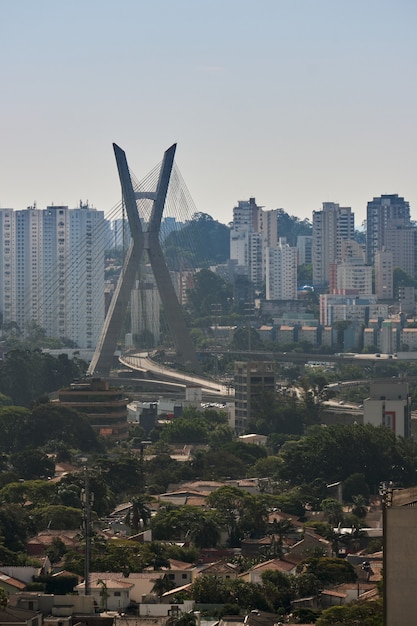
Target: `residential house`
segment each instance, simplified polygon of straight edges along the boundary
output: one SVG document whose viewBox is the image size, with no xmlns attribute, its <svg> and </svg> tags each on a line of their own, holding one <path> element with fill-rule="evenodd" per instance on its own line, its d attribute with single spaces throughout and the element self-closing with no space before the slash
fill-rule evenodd
<svg viewBox="0 0 417 626">
<path fill-rule="evenodd" d="M 10 626 L 42 626 L 42 613 L 36 611 L 18 608 L 16 607 L 8 606 L 5 608 L 0 610 L 0 624 Z"/>
<path fill-rule="evenodd" d="M 126 582 L 126 580 L 115 579 L 104 574 L 103 578 L 90 580 L 90 593 L 98 607 L 103 611 L 115 611 L 124 610 L 131 604 L 130 591 L 134 586 L 132 582 Z M 85 581 L 75 587 L 76 591 L 81 594 L 85 594 Z"/>
<path fill-rule="evenodd" d="M 296 574 L 297 563 L 285 558 L 280 559 L 276 558 L 277 559 L 272 559 L 254 566 L 250 569 L 239 576 L 239 578 L 251 583 L 262 583 L 262 574 L 266 571 L 279 571 L 285 574 Z"/>
</svg>

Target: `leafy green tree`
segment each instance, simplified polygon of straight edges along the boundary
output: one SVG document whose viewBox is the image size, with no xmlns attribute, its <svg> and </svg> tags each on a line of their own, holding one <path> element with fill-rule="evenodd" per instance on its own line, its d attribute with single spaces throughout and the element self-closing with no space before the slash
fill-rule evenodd
<svg viewBox="0 0 417 626">
<path fill-rule="evenodd" d="M 208 433 L 207 426 L 204 420 L 200 419 L 188 419 L 181 417 L 173 419 L 169 424 L 164 425 L 161 435 L 161 440 L 171 443 L 206 443 L 208 438 Z"/>
<path fill-rule="evenodd" d="M 216 316 L 217 320 L 222 315 L 229 315 L 232 301 L 232 286 L 224 281 L 219 275 L 214 273 L 207 269 L 202 269 L 194 275 L 193 287 L 187 293 L 187 308 L 192 318 L 198 319 L 205 318 L 209 324 L 213 324 Z"/>
<path fill-rule="evenodd" d="M 229 596 L 225 582 L 222 578 L 210 575 L 203 575 L 196 578 L 192 585 L 191 592 L 192 597 L 196 603 L 222 604 L 227 600 Z"/>
<path fill-rule="evenodd" d="M 343 606 L 335 606 L 324 610 L 322 614 L 316 622 L 316 626 L 337 626 L 341 625 L 348 626 L 356 626 L 358 623 L 361 626 L 382 626 L 383 622 L 383 608 L 382 601 L 375 601 L 371 602 L 360 602 Z"/>
<path fill-rule="evenodd" d="M 354 568 L 348 561 L 337 558 L 322 557 L 316 558 L 314 557 L 304 560 L 302 564 L 306 572 L 312 574 L 324 585 L 331 584 L 333 585 L 350 582 L 355 582 L 357 578 Z"/>
<path fill-rule="evenodd" d="M 43 530 L 47 528 L 54 530 L 77 529 L 81 527 L 82 523 L 82 511 L 77 508 L 65 507 L 61 505 L 48 505 L 50 506 L 36 507 L 32 512 L 33 521 L 37 530 Z"/>
<path fill-rule="evenodd" d="M 30 413 L 28 409 L 16 406 L 3 407 L 0 408 L 0 450 L 8 454 L 15 451 L 19 450 L 22 444 L 22 440 L 28 423 Z"/>
<path fill-rule="evenodd" d="M 127 453 L 123 453 L 114 458 L 104 457 L 97 459 L 97 466 L 100 468 L 101 474 L 112 491 L 116 494 L 143 494 L 145 485 L 144 480 L 144 470 L 142 460 L 133 454 Z"/>
<path fill-rule="evenodd" d="M 55 462 L 38 448 L 29 447 L 24 449 L 20 452 L 16 452 L 11 455 L 10 458 L 14 471 L 23 479 L 28 480 L 50 477 L 54 476 L 55 468 Z"/>
<path fill-rule="evenodd" d="M 276 612 L 280 609 L 287 611 L 290 609 L 291 603 L 295 596 L 290 577 L 276 570 L 267 570 L 261 574 L 261 576 L 265 595 L 268 599 L 271 611 Z"/>
<path fill-rule="evenodd" d="M 417 452 L 417 445 L 412 441 L 399 439 L 386 427 L 375 427 L 368 425 L 352 424 L 354 425 L 331 425 L 326 428 L 315 426 L 311 427 L 306 434 L 297 441 L 288 441 L 282 447 L 279 454 L 283 461 L 280 473 L 281 478 L 289 480 L 294 484 L 308 483 L 312 475 L 329 483 L 346 479 L 354 473 L 363 473 L 367 484 L 376 488 L 382 480 L 392 480 L 402 486 L 408 486 L 414 483 L 417 456 L 413 456 L 412 451 Z"/>
<path fill-rule="evenodd" d="M 180 230 L 171 232 L 166 238 L 163 245 L 165 257 L 170 270 L 182 270 L 186 267 L 205 267 L 226 262 L 230 256 L 230 232 L 227 226 L 215 220 L 208 214 L 199 212 L 194 214 L 191 221 Z"/>
<path fill-rule="evenodd" d="M 328 521 L 332 526 L 336 526 L 343 521 L 343 507 L 341 503 L 337 500 L 332 498 L 327 498 L 321 502 L 321 508 L 325 514 Z"/>
<path fill-rule="evenodd" d="M 31 525 L 31 521 L 27 511 L 19 505 L 2 503 L 0 506 L 0 535 L 3 539 L 3 543 L 4 547 L 13 552 L 20 552 L 25 550 L 26 546 L 26 542 Z"/>
<path fill-rule="evenodd" d="M 64 554 L 67 552 L 67 548 L 61 538 L 57 537 L 54 537 L 50 546 L 46 551 L 46 553 L 52 564 L 59 562 Z"/>
<path fill-rule="evenodd" d="M 361 494 L 367 503 L 369 500 L 370 492 L 369 487 L 366 481 L 363 473 L 357 473 L 349 476 L 343 483 L 343 500 L 346 502 L 353 503 L 353 497 Z"/>
</svg>

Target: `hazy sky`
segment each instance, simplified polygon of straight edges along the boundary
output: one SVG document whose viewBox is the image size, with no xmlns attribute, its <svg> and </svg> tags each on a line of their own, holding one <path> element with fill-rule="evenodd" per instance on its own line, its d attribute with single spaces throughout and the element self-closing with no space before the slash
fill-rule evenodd
<svg viewBox="0 0 417 626">
<path fill-rule="evenodd" d="M 397 193 L 409 200 L 413 219 L 417 219 L 417 35 L 417 2 L 411 0 L 120 0 L 0 0 L 2 55 L 0 67 L 1 105 L 0 206 L 21 209 L 37 202 L 38 209 L 52 203 L 76 206 L 81 198 L 107 213 L 120 201 L 120 188 L 111 143 L 116 142 L 126 151 L 130 167 L 140 180 L 161 160 L 164 150 L 177 141 L 176 161 L 197 208 L 227 224 L 237 201 L 253 197 L 267 209 L 283 207 L 290 214 L 309 219 L 325 200 L 354 208 L 357 227 L 365 217 L 366 201 L 383 193 Z"/>
</svg>

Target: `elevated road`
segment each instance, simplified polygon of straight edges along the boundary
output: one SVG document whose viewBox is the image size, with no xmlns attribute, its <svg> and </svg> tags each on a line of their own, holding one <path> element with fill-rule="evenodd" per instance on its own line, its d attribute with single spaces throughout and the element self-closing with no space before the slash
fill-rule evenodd
<svg viewBox="0 0 417 626">
<path fill-rule="evenodd" d="M 160 364 L 152 360 L 146 351 L 141 353 L 125 355 L 119 357 L 119 362 L 129 369 L 141 372 L 148 372 L 159 379 L 170 382 L 174 385 L 178 385 L 179 387 L 196 386 L 202 387 L 202 393 L 217 396 L 234 398 L 234 389 L 229 386 L 222 383 L 199 376 L 188 374 Z"/>
</svg>

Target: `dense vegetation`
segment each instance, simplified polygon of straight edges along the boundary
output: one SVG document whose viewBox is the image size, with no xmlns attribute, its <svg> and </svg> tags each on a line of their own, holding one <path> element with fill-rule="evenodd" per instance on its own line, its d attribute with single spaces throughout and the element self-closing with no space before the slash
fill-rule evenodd
<svg viewBox="0 0 417 626">
<path fill-rule="evenodd" d="M 179 231 L 172 231 L 163 242 L 164 253 L 169 269 L 179 271 L 190 268 L 205 267 L 217 264 L 226 263 L 230 257 L 230 232 L 228 227 L 204 213 L 195 213 L 188 224 Z"/>
</svg>

